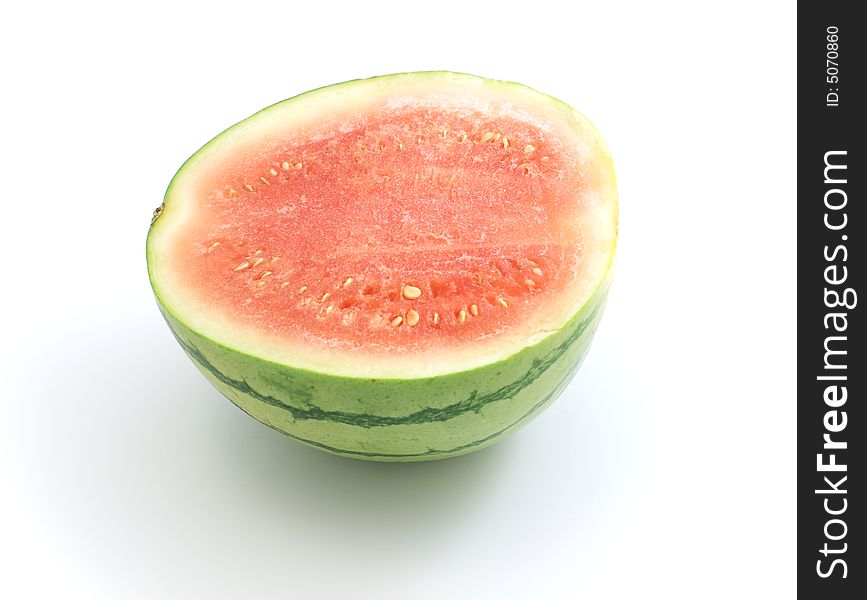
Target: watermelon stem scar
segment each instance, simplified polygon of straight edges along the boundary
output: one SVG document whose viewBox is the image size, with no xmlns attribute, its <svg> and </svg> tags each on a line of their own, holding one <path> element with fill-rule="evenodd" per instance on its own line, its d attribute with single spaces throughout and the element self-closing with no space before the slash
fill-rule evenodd
<svg viewBox="0 0 867 600">
<path fill-rule="evenodd" d="M 153 212 L 151 220 L 151 225 L 153 225 L 159 217 L 163 210 L 164 210 L 165 205 L 166 204 L 162 203 Z"/>
<path fill-rule="evenodd" d="M 569 105 L 523 86 L 446 71 L 384 76 L 321 88 L 271 106 L 225 131 L 191 157 L 177 173 L 151 223 L 147 247 L 149 276 L 161 311 L 177 341 L 211 383 L 247 414 L 292 438 L 335 454 L 373 460 L 422 460 L 460 455 L 496 442 L 558 396 L 581 364 L 602 314 L 610 283 L 617 229 L 617 195 L 610 155 L 596 129 Z"/>
</svg>

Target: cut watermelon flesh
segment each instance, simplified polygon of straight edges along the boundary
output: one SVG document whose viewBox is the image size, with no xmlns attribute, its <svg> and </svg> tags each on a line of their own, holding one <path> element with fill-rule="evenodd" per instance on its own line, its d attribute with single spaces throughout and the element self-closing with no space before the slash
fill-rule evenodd
<svg viewBox="0 0 867 600">
<path fill-rule="evenodd" d="M 345 350 L 361 348 L 366 352 L 406 352 L 420 347 L 461 345 L 507 330 L 548 304 L 578 277 L 582 268 L 581 193 L 586 185 L 573 165 L 580 161 L 577 151 L 541 129 L 516 118 L 400 108 L 367 115 L 363 122 L 303 144 L 279 138 L 268 151 L 249 160 L 214 166 L 195 192 L 196 217 L 175 240 L 171 250 L 180 275 L 207 302 L 214 303 L 246 326 L 272 332 L 292 343 L 307 340 Z"/>
<path fill-rule="evenodd" d="M 522 86 L 452 72 L 398 74 L 328 86 L 278 103 L 229 128 L 192 156 L 176 174 L 151 224 L 147 246 L 149 276 L 162 314 L 183 350 L 217 389 L 249 415 L 305 444 L 340 455 L 371 460 L 414 461 L 461 455 L 491 445 L 535 417 L 561 393 L 586 355 L 608 295 L 617 233 L 617 195 L 611 158 L 598 132 L 583 116 L 562 102 Z"/>
</svg>

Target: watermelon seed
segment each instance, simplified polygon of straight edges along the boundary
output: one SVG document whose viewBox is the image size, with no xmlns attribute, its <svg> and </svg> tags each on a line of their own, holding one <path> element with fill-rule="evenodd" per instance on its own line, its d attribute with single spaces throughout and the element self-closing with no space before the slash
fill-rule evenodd
<svg viewBox="0 0 867 600">
<path fill-rule="evenodd" d="M 219 246 L 220 246 L 220 242 L 215 242 L 209 246 L 208 251 L 209 253 L 214 249 Z"/>
<path fill-rule="evenodd" d="M 303 166 L 301 162 L 299 162 L 295 164 L 295 169 L 297 170 L 301 170 Z"/>
<path fill-rule="evenodd" d="M 503 148 L 508 150 L 509 144 L 508 138 L 504 136 L 502 139 Z"/>
<path fill-rule="evenodd" d="M 477 317 L 479 314 L 479 310 L 477 305 L 476 304 L 472 304 L 469 308 L 470 312 L 472 316 Z"/>
<path fill-rule="evenodd" d="M 283 170 L 288 170 L 290 169 L 290 165 L 288 162 L 284 161 L 281 166 Z"/>
<path fill-rule="evenodd" d="M 243 270 L 249 267 L 250 263 L 246 261 L 244 261 L 233 269 L 235 272 Z"/>
<path fill-rule="evenodd" d="M 543 271 L 538 267 L 534 267 L 532 270 L 532 272 L 538 276 L 543 276 Z"/>
<path fill-rule="evenodd" d="M 326 308 L 325 313 L 327 315 L 331 313 L 334 307 L 333 305 L 330 305 Z"/>
<path fill-rule="evenodd" d="M 265 281 L 259 281 L 256 285 L 257 288 L 259 288 L 263 287 L 266 283 Z"/>
<path fill-rule="evenodd" d="M 271 261 L 272 264 L 280 259 L 280 256 L 272 256 Z"/>
<path fill-rule="evenodd" d="M 489 142 L 494 137 L 494 133 L 489 131 L 486 132 L 485 131 L 481 139 L 481 142 Z"/>
<path fill-rule="evenodd" d="M 263 254 L 264 251 L 260 249 L 257 249 L 253 254 L 254 256 L 258 256 L 262 254 Z"/>
<path fill-rule="evenodd" d="M 257 258 L 253 261 L 252 266 L 255 267 L 262 263 L 265 260 L 262 258 Z"/>
<path fill-rule="evenodd" d="M 280 287 L 281 287 L 281 289 L 286 287 L 291 284 L 290 283 L 289 281 L 286 281 L 282 283 Z"/>
<path fill-rule="evenodd" d="M 466 321 L 467 317 L 467 313 L 464 309 L 460 309 L 457 315 L 458 320 L 460 323 L 464 323 Z"/>
<path fill-rule="evenodd" d="M 263 177 L 258 178 L 266 185 L 270 186 L 270 185 L 269 181 L 265 178 Z"/>
<path fill-rule="evenodd" d="M 307 286 L 302 286 L 298 291 L 299 294 L 303 294 L 308 288 Z"/>
<path fill-rule="evenodd" d="M 262 273 L 259 278 L 262 279 L 272 274 L 272 271 L 269 270 Z"/>
<path fill-rule="evenodd" d="M 343 288 L 347 288 L 353 282 L 353 278 L 352 277 L 348 277 L 343 283 Z"/>
<path fill-rule="evenodd" d="M 244 186 L 249 192 L 253 192 L 254 190 L 253 186 L 251 184 L 247 183 L 246 182 Z"/>
<path fill-rule="evenodd" d="M 402 150 L 404 149 L 404 145 L 401 141 L 399 144 L 399 149 Z"/>
<path fill-rule="evenodd" d="M 433 325 L 436 326 L 439 324 L 440 317 L 438 312 L 434 312 L 433 319 Z"/>
<path fill-rule="evenodd" d="M 527 154 L 531 154 L 535 151 L 535 147 L 531 144 L 527 144 L 524 148 L 524 153 Z"/>
<path fill-rule="evenodd" d="M 501 298 L 497 298 L 497 302 L 504 307 L 508 308 L 510 306 L 509 305 L 505 299 Z"/>
<path fill-rule="evenodd" d="M 392 327 L 398 327 L 403 321 L 403 317 L 399 315 L 392 319 L 390 323 Z"/>
<path fill-rule="evenodd" d="M 277 176 L 278 173 L 277 172 L 274 168 L 271 168 L 269 171 L 269 173 L 273 176 Z"/>
<path fill-rule="evenodd" d="M 228 196 L 231 197 L 235 197 L 237 194 L 236 190 L 234 188 L 230 188 L 228 192 Z"/>
<path fill-rule="evenodd" d="M 324 303 L 328 298 L 331 295 L 329 294 L 331 293 L 327 292 L 325 293 L 324 293 L 320 300 L 320 303 Z"/>
<path fill-rule="evenodd" d="M 406 321 L 409 326 L 415 326 L 419 322 L 420 318 L 419 313 L 413 309 L 410 309 L 406 314 Z"/>
<path fill-rule="evenodd" d="M 464 143 L 467 141 L 468 137 L 466 133 L 463 133 L 461 138 L 460 143 Z"/>
<path fill-rule="evenodd" d="M 536 282 L 534 280 L 530 279 L 525 279 L 524 282 L 527 286 L 532 288 L 536 286 Z"/>
<path fill-rule="evenodd" d="M 406 285 L 403 289 L 403 293 L 404 297 L 411 300 L 416 299 L 420 297 L 422 292 L 419 288 L 411 285 Z"/>
<path fill-rule="evenodd" d="M 549 159 L 549 157 L 547 156 L 543 156 L 541 160 L 544 161 L 548 161 Z"/>
</svg>

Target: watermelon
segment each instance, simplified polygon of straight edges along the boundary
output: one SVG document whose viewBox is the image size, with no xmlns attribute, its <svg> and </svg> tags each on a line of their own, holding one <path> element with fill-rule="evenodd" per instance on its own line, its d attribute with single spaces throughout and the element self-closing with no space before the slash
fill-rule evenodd
<svg viewBox="0 0 867 600">
<path fill-rule="evenodd" d="M 149 277 L 161 312 L 180 345 L 212 385 L 250 416 L 300 442 L 342 456 L 381 461 L 418 461 L 456 456 L 488 446 L 535 417 L 563 391 L 586 354 L 608 294 L 617 232 L 616 186 L 611 158 L 601 137 L 588 120 L 565 103 L 521 85 L 450 72 L 425 72 L 382 76 L 320 88 L 268 107 L 220 134 L 191 157 L 175 175 L 151 223 L 147 243 Z"/>
</svg>

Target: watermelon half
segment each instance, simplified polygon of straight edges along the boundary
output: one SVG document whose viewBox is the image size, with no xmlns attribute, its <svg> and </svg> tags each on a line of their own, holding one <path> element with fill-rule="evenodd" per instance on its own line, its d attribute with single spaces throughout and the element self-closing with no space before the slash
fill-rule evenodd
<svg viewBox="0 0 867 600">
<path fill-rule="evenodd" d="M 247 414 L 303 443 L 343 456 L 382 461 L 428 460 L 459 455 L 490 445 L 532 418 L 561 393 L 585 356 L 606 300 L 617 235 L 616 186 L 611 158 L 602 139 L 587 119 L 563 102 L 520 85 L 446 71 L 383 76 L 321 88 L 273 105 L 226 130 L 193 155 L 175 175 L 152 222 L 147 243 L 149 275 L 160 309 L 179 343 L 210 382 Z"/>
</svg>

